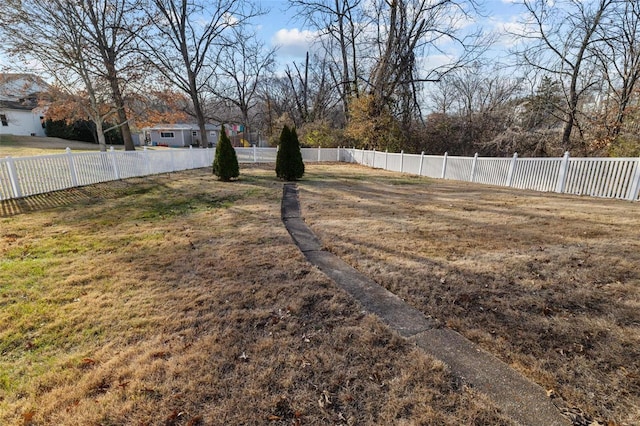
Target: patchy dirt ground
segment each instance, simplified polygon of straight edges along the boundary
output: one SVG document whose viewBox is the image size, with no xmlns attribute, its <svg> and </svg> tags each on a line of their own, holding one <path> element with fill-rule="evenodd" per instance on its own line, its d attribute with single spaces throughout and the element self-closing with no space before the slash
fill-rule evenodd
<svg viewBox="0 0 640 426">
<path fill-rule="evenodd" d="M 402 425 L 509 425 L 492 404 L 447 373 L 443 366 L 393 334 L 374 317 L 367 315 L 328 279 L 308 264 L 294 245 L 280 220 L 281 185 L 271 167 L 242 168 L 239 182 L 219 183 L 207 169 L 97 185 L 0 203 L 0 425 Z M 317 179 L 320 186 L 330 168 L 310 168 L 310 180 L 304 183 L 303 205 Z M 334 205 L 330 202 L 322 216 L 332 217 Z M 349 168 L 337 168 L 336 174 L 349 173 Z"/>
<path fill-rule="evenodd" d="M 348 165 L 308 166 L 305 178 L 299 185 L 303 216 L 328 249 L 446 327 L 455 329 L 544 387 L 560 407 L 574 412 L 583 419 L 594 419 L 609 425 L 640 425 L 640 251 L 640 205 L 629 202 L 519 191 L 502 188 L 432 180 Z"/>
</svg>

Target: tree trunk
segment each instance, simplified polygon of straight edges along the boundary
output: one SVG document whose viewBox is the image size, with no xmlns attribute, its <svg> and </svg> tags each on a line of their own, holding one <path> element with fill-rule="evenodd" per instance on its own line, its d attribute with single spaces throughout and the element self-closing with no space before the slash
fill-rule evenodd
<svg viewBox="0 0 640 426">
<path fill-rule="evenodd" d="M 100 118 L 96 118 L 94 121 L 96 126 L 96 130 L 98 141 L 99 146 L 101 152 L 106 152 L 107 150 L 106 145 L 106 141 L 104 133 L 104 129 L 102 120 Z"/>
<path fill-rule="evenodd" d="M 200 140 L 200 147 L 205 148 L 209 145 L 207 132 L 206 131 L 206 122 L 199 97 L 197 91 L 196 85 L 195 76 L 190 70 L 189 75 L 190 93 L 194 108 L 194 112 L 197 123 L 200 130 L 201 137 Z"/>
<path fill-rule="evenodd" d="M 115 67 L 115 58 L 109 57 L 106 64 L 107 72 L 107 78 L 109 82 L 113 99 L 117 112 L 118 125 L 123 139 L 125 151 L 131 151 L 135 150 L 131 134 L 129 123 L 121 90 L 118 80 L 117 73 Z"/>
<path fill-rule="evenodd" d="M 350 80 L 349 63 L 344 28 L 344 14 L 341 10 L 339 0 L 335 0 L 336 11 L 338 12 L 338 18 L 339 34 L 341 54 L 342 57 L 343 79 L 342 83 L 343 87 L 343 106 L 345 115 L 348 119 L 349 114 Z"/>
</svg>

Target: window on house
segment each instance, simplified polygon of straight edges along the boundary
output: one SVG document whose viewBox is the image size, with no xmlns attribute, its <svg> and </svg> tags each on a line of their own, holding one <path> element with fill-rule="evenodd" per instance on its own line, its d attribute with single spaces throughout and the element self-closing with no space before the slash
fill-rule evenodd
<svg viewBox="0 0 640 426">
<path fill-rule="evenodd" d="M 160 135 L 163 138 L 174 138 L 174 132 L 161 132 Z"/>
<path fill-rule="evenodd" d="M 0 114 L 0 119 L 2 126 L 8 126 L 8 120 L 6 115 L 4 114 Z"/>
<path fill-rule="evenodd" d="M 44 118 L 44 116 L 40 116 L 40 120 L 42 128 L 45 129 L 46 129 L 46 122 Z"/>
<path fill-rule="evenodd" d="M 192 131 L 192 136 L 195 137 L 197 136 L 197 131 Z"/>
</svg>

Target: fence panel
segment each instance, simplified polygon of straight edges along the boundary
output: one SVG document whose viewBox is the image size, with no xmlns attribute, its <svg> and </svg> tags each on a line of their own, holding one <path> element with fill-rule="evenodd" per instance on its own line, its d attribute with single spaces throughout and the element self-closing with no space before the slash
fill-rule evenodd
<svg viewBox="0 0 640 426">
<path fill-rule="evenodd" d="M 629 158 L 572 158 L 569 162 L 565 192 L 576 195 L 585 195 L 597 197 L 630 199 L 633 195 L 631 193 L 634 183 L 634 177 L 637 176 L 638 160 Z"/>
<path fill-rule="evenodd" d="M 548 192 L 552 191 L 591 196 L 624 199 L 634 201 L 640 197 L 640 158 L 569 158 L 568 154 L 561 158 L 497 158 L 438 156 L 382 152 L 340 148 L 303 148 L 301 152 L 305 162 L 330 161 L 354 162 L 372 167 L 430 177 L 466 181 Z M 172 149 L 159 151 L 146 149 L 142 151 L 119 151 L 61 154 L 0 159 L 0 200 L 21 197 L 114 180 L 211 166 L 215 149 Z M 275 163 L 277 154 L 276 148 L 253 148 L 235 148 L 240 163 L 258 162 L 265 163 Z"/>
<path fill-rule="evenodd" d="M 387 153 L 383 151 L 374 151 L 373 166 L 374 168 L 383 169 L 384 169 L 387 162 Z"/>
<path fill-rule="evenodd" d="M 562 162 L 562 158 L 518 158 L 512 179 L 511 186 L 515 188 L 533 190 L 544 192 L 550 192 L 555 190 L 559 176 L 560 167 Z"/>
<path fill-rule="evenodd" d="M 442 173 L 443 161 L 444 157 L 440 156 L 432 156 L 424 156 L 423 160 L 422 171 L 422 176 L 434 178 L 440 178 Z"/>
<path fill-rule="evenodd" d="M 96 153 L 79 153 L 72 156 L 78 180 L 77 181 L 79 186 L 94 184 L 116 179 L 112 162 L 109 157 L 108 159 L 109 153 L 101 152 Z"/>
<path fill-rule="evenodd" d="M 396 153 L 386 153 L 386 162 L 385 169 L 391 171 L 401 172 L 402 162 L 402 154 Z"/>
<path fill-rule="evenodd" d="M 316 149 L 305 148 L 301 148 L 301 151 L 303 162 L 317 162 L 318 154 L 318 150 Z"/>
<path fill-rule="evenodd" d="M 9 168 L 9 159 L 0 159 L 0 200 L 14 198 L 15 195 L 12 186 L 11 182 L 11 178 Z"/>
<path fill-rule="evenodd" d="M 470 181 L 471 177 L 471 173 L 473 164 L 473 157 L 453 157 L 449 156 L 447 160 L 447 165 L 445 179 L 457 180 L 464 181 Z"/>
<path fill-rule="evenodd" d="M 504 186 L 506 185 L 512 161 L 512 158 L 478 158 L 477 161 L 476 168 L 473 179 L 474 182 L 484 184 Z"/>
<path fill-rule="evenodd" d="M 69 188 L 73 186 L 68 159 L 66 154 L 56 154 L 36 157 L 22 157 L 14 158 L 13 162 L 15 166 L 16 176 L 20 183 L 22 197 Z"/>
<path fill-rule="evenodd" d="M 418 175 L 420 171 L 420 166 L 421 156 L 413 154 L 404 154 L 402 162 L 402 172 L 406 173 Z"/>
</svg>

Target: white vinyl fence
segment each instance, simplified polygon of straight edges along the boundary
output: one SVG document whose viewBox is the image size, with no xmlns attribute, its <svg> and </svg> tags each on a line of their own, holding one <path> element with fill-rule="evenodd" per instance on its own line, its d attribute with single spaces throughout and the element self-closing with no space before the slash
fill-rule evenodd
<svg viewBox="0 0 640 426">
<path fill-rule="evenodd" d="M 354 162 L 371 167 L 429 177 L 456 180 L 524 189 L 638 201 L 640 194 L 640 158 L 570 158 L 568 152 L 563 158 L 519 158 L 516 153 L 512 158 L 497 158 L 438 156 L 381 152 L 342 148 L 303 148 L 301 152 L 305 162 Z M 210 167 L 215 153 L 214 149 L 184 149 L 150 150 L 145 149 L 136 151 L 119 151 L 74 153 L 67 149 L 66 153 L 31 157 L 0 158 L 0 200 L 18 198 L 80 186 L 121 179 L 206 167 Z M 240 163 L 276 163 L 277 148 L 235 148 Z"/>
<path fill-rule="evenodd" d="M 370 151 L 354 149 L 342 149 L 341 161 L 353 162 L 376 168 L 436 178 L 456 180 L 548 192 L 553 192 L 637 201 L 640 196 L 640 158 L 571 158 L 567 152 L 562 158 L 519 158 L 517 154 L 510 158 L 497 158 L 465 157 L 418 155 Z"/>
<path fill-rule="evenodd" d="M 86 152 L 75 153 L 69 149 L 63 154 L 46 155 L 30 157 L 0 158 L 0 200 L 18 198 L 102 182 L 212 166 L 215 149 L 182 149 L 148 150 L 145 146 L 144 150 L 130 151 Z M 256 162 L 275 163 L 277 148 L 235 148 L 240 163 Z M 302 149 L 303 160 L 307 162 L 324 161 L 338 161 L 339 149 Z"/>
</svg>

